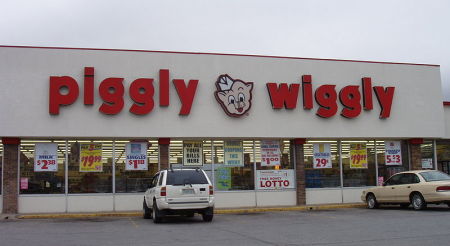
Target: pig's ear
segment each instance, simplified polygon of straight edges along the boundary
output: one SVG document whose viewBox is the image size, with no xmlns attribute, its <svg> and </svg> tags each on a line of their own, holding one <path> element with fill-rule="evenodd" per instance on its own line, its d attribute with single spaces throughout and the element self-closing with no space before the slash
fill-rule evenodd
<svg viewBox="0 0 450 246">
<path fill-rule="evenodd" d="M 245 85 L 250 91 L 253 87 L 253 83 L 246 83 Z"/>
<path fill-rule="evenodd" d="M 218 91 L 220 92 L 216 92 L 216 94 L 219 98 L 221 100 L 224 102 L 228 101 L 226 99 L 226 93 L 222 91 Z"/>
</svg>

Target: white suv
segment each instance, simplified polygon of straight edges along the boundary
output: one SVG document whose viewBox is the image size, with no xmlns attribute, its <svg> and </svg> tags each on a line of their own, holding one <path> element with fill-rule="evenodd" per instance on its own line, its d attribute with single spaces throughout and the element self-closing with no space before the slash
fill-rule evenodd
<svg viewBox="0 0 450 246">
<path fill-rule="evenodd" d="M 154 176 L 151 183 L 144 196 L 143 208 L 144 212 L 144 218 L 147 219 L 153 218 L 154 223 L 159 223 L 165 215 L 185 215 L 191 217 L 196 213 L 201 214 L 204 221 L 209 222 L 213 220 L 214 206 L 214 194 L 213 187 L 208 177 L 204 171 L 200 169 L 172 169 L 168 170 L 162 170 Z"/>
</svg>

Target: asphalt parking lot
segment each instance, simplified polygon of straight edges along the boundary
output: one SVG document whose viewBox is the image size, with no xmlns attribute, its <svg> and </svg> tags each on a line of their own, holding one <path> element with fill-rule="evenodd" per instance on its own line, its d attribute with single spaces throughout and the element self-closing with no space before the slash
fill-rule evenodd
<svg viewBox="0 0 450 246">
<path fill-rule="evenodd" d="M 403 209 L 392 207 L 373 210 L 362 208 L 356 208 L 329 210 L 295 211 L 216 215 L 212 223 L 204 223 L 199 215 L 193 218 L 179 217 L 167 218 L 163 224 L 155 224 L 150 220 L 145 220 L 140 217 L 100 217 L 81 219 L 32 219 L 4 220 L 0 221 L 0 246 L 59 245 L 72 246 L 91 245 L 227 245 L 376 245 L 448 245 L 450 241 L 450 209 L 445 206 L 432 206 L 424 211 L 415 211 L 411 209 Z"/>
</svg>

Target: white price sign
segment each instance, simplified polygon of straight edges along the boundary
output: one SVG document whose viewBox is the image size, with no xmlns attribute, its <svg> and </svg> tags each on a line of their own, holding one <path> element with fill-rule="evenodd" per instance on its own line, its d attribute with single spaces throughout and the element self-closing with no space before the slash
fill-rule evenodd
<svg viewBox="0 0 450 246">
<path fill-rule="evenodd" d="M 148 170 L 147 151 L 147 142 L 132 142 L 126 144 L 126 164 L 125 169 L 130 171 L 137 170 Z"/>
<path fill-rule="evenodd" d="M 401 145 L 400 141 L 385 141 L 385 165 L 389 166 L 394 165 L 402 165 L 401 146 Z"/>
<path fill-rule="evenodd" d="M 316 168 L 332 168 L 332 162 L 331 157 L 330 144 L 328 143 L 319 143 L 313 145 L 314 155 L 313 162 L 313 167 Z"/>
<path fill-rule="evenodd" d="M 279 141 L 275 140 L 262 140 L 261 143 L 261 166 L 274 166 L 279 165 L 281 164 L 280 157 L 280 146 Z"/>
<path fill-rule="evenodd" d="M 53 143 L 36 143 L 35 146 L 34 172 L 57 172 L 58 170 L 57 155 L 57 144 Z"/>
</svg>

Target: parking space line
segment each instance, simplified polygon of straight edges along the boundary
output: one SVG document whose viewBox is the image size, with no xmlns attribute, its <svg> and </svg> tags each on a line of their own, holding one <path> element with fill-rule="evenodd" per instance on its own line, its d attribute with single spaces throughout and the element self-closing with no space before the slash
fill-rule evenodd
<svg viewBox="0 0 450 246">
<path fill-rule="evenodd" d="M 130 217 L 128 217 L 129 221 L 133 224 L 135 228 L 138 228 L 139 227 L 137 223 L 135 223 L 135 221 Z"/>
</svg>

